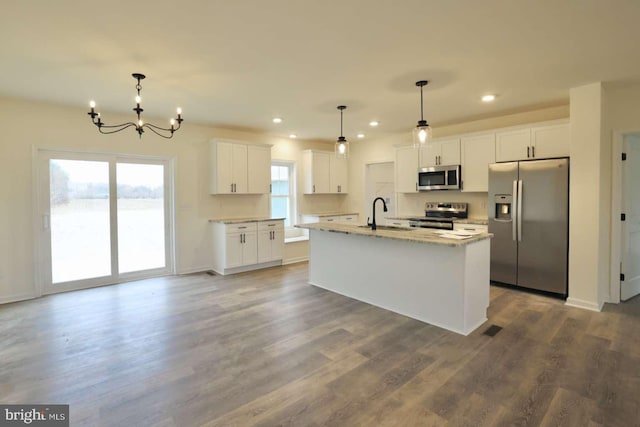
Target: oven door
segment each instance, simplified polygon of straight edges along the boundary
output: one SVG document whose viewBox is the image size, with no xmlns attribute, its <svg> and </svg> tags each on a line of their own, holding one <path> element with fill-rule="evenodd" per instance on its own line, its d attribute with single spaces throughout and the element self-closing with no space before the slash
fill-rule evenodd
<svg viewBox="0 0 640 427">
<path fill-rule="evenodd" d="M 426 191 L 437 190 L 455 190 L 460 189 L 460 165 L 453 165 L 451 166 L 438 166 L 418 169 L 418 190 Z"/>
<path fill-rule="evenodd" d="M 415 228 L 423 228 L 438 229 L 453 230 L 454 228 L 452 219 L 426 219 L 422 218 L 420 219 L 411 219 L 409 222 L 410 227 Z"/>
</svg>

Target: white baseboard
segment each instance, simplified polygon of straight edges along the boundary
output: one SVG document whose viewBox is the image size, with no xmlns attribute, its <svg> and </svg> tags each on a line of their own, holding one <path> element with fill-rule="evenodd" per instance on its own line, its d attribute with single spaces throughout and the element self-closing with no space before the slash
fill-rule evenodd
<svg viewBox="0 0 640 427">
<path fill-rule="evenodd" d="M 294 264 L 295 263 L 306 262 L 309 260 L 308 256 L 303 256 L 305 257 L 299 257 L 291 258 L 284 260 L 283 259 L 282 265 Z"/>
<path fill-rule="evenodd" d="M 212 267 L 210 266 L 203 266 L 199 267 L 194 267 L 186 269 L 182 269 L 176 272 L 176 275 L 185 275 L 195 273 L 204 272 L 212 269 Z"/>
<path fill-rule="evenodd" d="M 604 304 L 599 305 L 594 302 L 568 297 L 564 305 L 588 310 L 598 312 L 602 310 Z"/>
<path fill-rule="evenodd" d="M 32 294 L 22 294 L 18 295 L 14 295 L 2 297 L 0 297 L 0 304 L 4 304 L 22 301 L 37 298 L 37 296 Z"/>
</svg>

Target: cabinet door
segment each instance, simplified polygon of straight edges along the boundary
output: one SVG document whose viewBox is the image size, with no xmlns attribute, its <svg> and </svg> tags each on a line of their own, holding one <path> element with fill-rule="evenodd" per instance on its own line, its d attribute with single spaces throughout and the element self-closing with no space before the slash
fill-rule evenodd
<svg viewBox="0 0 640 427">
<path fill-rule="evenodd" d="M 270 244 L 272 244 L 271 249 L 271 260 L 283 260 L 284 242 L 284 230 L 281 228 L 278 229 L 274 230 L 274 237 Z"/>
<path fill-rule="evenodd" d="M 441 147 L 439 143 L 435 142 L 431 142 L 426 144 L 419 149 L 419 156 L 420 158 L 419 163 L 420 167 L 427 167 L 434 166 L 438 164 L 437 160 L 441 153 Z"/>
<path fill-rule="evenodd" d="M 496 133 L 496 149 L 495 154 L 497 163 L 498 162 L 520 160 L 525 160 L 531 157 L 530 147 L 531 143 L 531 132 L 529 128 L 517 130 Z"/>
<path fill-rule="evenodd" d="M 247 147 L 247 159 L 248 175 L 247 192 L 253 194 L 269 194 L 270 190 L 271 174 L 270 176 L 271 162 L 271 151 L 270 147 L 250 146 Z"/>
<path fill-rule="evenodd" d="M 457 165 L 461 163 L 460 143 L 460 139 L 457 138 L 455 139 L 439 141 L 440 148 L 440 152 L 439 165 Z"/>
<path fill-rule="evenodd" d="M 258 263 L 268 262 L 272 260 L 272 247 L 271 230 L 267 230 L 258 232 L 257 243 L 257 253 Z"/>
<path fill-rule="evenodd" d="M 234 189 L 234 193 L 247 193 L 247 176 L 248 172 L 247 165 L 247 146 L 242 144 L 232 144 L 232 166 Z"/>
<path fill-rule="evenodd" d="M 557 125 L 535 127 L 531 129 L 532 142 L 532 146 L 535 150 L 532 157 L 537 158 L 541 158 L 568 157 L 570 153 L 570 128 L 569 124 L 561 124 Z"/>
<path fill-rule="evenodd" d="M 330 192 L 335 193 L 347 193 L 348 189 L 347 184 L 347 159 L 338 158 L 334 155 L 330 155 Z"/>
<path fill-rule="evenodd" d="M 216 168 L 216 178 L 215 189 L 212 187 L 212 192 L 216 194 L 229 194 L 232 192 L 233 176 L 233 145 L 235 144 L 224 142 L 218 142 L 211 148 L 216 151 L 215 164 L 211 166 Z"/>
<path fill-rule="evenodd" d="M 417 180 L 418 160 L 419 154 L 418 150 L 412 147 L 405 147 L 396 149 L 395 177 L 396 179 L 396 191 L 402 193 L 413 193 L 417 192 Z"/>
<path fill-rule="evenodd" d="M 243 265 L 243 252 L 242 233 L 234 233 L 232 234 L 227 234 L 225 244 L 225 268 L 231 268 L 238 267 Z"/>
<path fill-rule="evenodd" d="M 257 232 L 249 232 L 243 233 L 244 237 L 244 242 L 242 245 L 242 264 L 247 265 L 256 264 L 258 259 L 258 255 L 257 251 L 258 247 L 257 240 Z"/>
<path fill-rule="evenodd" d="M 488 165 L 495 162 L 495 135 L 487 135 L 468 137 L 463 137 L 461 141 L 462 161 L 461 160 L 462 178 L 463 186 L 461 191 L 470 192 L 488 192 Z"/>
<path fill-rule="evenodd" d="M 328 193 L 332 192 L 330 188 L 330 153 L 325 153 L 313 152 L 312 157 L 312 178 L 313 186 L 312 191 L 315 193 Z"/>
</svg>

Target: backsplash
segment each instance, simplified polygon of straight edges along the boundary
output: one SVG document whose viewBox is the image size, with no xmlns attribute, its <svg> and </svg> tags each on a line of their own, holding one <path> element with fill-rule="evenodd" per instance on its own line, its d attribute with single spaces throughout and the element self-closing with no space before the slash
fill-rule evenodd
<svg viewBox="0 0 640 427">
<path fill-rule="evenodd" d="M 427 192 L 411 193 L 407 194 L 401 193 L 398 194 L 398 209 L 397 213 L 399 216 L 416 215 L 424 216 L 424 206 L 426 202 L 465 202 L 469 204 L 469 209 L 468 213 L 469 217 L 478 218 L 487 218 L 488 214 L 487 207 L 487 203 L 488 193 L 480 192 L 438 191 L 429 191 Z"/>
</svg>

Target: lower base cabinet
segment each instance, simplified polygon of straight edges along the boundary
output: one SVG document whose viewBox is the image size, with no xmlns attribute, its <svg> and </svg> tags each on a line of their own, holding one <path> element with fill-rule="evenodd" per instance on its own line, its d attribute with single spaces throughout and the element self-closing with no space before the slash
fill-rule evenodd
<svg viewBox="0 0 640 427">
<path fill-rule="evenodd" d="M 213 271 L 223 275 L 230 274 L 278 265 L 282 263 L 284 240 L 284 223 L 280 220 L 268 221 L 226 224 L 221 222 L 213 222 L 212 227 L 213 255 Z"/>
</svg>

